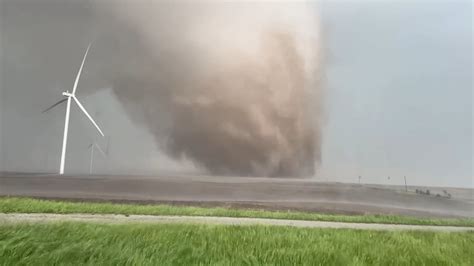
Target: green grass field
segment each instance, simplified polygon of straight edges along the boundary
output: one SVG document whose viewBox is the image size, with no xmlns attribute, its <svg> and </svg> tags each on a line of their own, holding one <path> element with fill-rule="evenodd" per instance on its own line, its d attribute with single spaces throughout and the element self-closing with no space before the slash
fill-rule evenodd
<svg viewBox="0 0 474 266">
<path fill-rule="evenodd" d="M 474 243 L 474 233 L 390 232 L 332 229 L 308 229 L 284 227 L 163 224 L 156 225 L 136 224 L 61 223 L 50 223 L 46 224 L 20 224 L 0 226 L 0 265 L 52 265 L 65 264 L 74 265 L 83 264 L 106 265 L 287 265 L 474 265 L 473 251 Z"/>
<path fill-rule="evenodd" d="M 306 220 L 325 221 L 353 222 L 370 223 L 401 224 L 428 225 L 441 225 L 464 226 L 474 227 L 474 219 L 438 219 L 410 217 L 389 215 L 336 215 L 312 213 L 303 212 L 250 210 L 223 208 L 185 207 L 186 206 L 154 205 L 120 204 L 108 203 L 94 203 L 72 202 L 32 199 L 28 198 L 0 197 L 0 213 L 82 213 L 123 214 L 168 215 L 199 216 L 251 217 L 264 218 Z"/>
</svg>

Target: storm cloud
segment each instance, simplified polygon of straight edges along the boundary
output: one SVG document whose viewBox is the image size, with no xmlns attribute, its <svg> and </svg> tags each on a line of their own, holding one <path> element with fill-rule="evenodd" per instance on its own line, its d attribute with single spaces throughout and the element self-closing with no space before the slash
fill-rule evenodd
<svg viewBox="0 0 474 266">
<path fill-rule="evenodd" d="M 121 52 L 119 60 L 108 70 L 111 86 L 135 123 L 152 133 L 158 145 L 169 155 L 177 159 L 185 158 L 214 174 L 252 176 L 313 176 L 321 158 L 322 71 L 318 22 L 315 10 L 303 3 L 198 3 L 117 2 L 113 3 L 97 3 L 96 8 L 101 17 L 107 17 L 117 34 L 111 39 Z"/>
</svg>

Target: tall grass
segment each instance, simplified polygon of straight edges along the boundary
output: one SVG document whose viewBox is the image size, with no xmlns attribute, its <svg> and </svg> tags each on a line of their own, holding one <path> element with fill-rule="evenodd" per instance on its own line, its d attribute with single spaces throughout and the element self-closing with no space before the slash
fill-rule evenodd
<svg viewBox="0 0 474 266">
<path fill-rule="evenodd" d="M 330 229 L 310 229 L 285 227 L 161 224 L 110 224 L 84 223 L 50 223 L 46 224 L 13 224 L 0 226 L 0 265 L 55 265 L 59 264 L 78 265 L 86 264 L 101 265 L 474 265 L 473 253 L 474 241 L 474 233 L 394 232 Z"/>
</svg>

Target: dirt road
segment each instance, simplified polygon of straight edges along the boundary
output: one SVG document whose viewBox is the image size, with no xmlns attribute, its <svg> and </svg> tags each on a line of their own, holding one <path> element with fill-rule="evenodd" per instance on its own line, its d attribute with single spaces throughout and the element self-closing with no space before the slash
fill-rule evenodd
<svg viewBox="0 0 474 266">
<path fill-rule="evenodd" d="M 184 216 L 160 216 L 136 215 L 124 216 L 126 215 L 96 214 L 28 214 L 14 213 L 12 214 L 0 214 L 0 224 L 17 223 L 30 223 L 63 222 L 67 221 L 82 222 L 115 223 L 158 223 L 162 224 L 177 223 L 209 224 L 220 225 L 256 225 L 279 226 L 285 226 L 309 228 L 357 229 L 362 230 L 401 230 L 434 231 L 453 232 L 474 231 L 474 227 L 438 226 L 413 225 L 378 224 L 366 223 L 354 223 L 332 222 L 290 220 L 251 218 L 220 217 Z"/>
</svg>

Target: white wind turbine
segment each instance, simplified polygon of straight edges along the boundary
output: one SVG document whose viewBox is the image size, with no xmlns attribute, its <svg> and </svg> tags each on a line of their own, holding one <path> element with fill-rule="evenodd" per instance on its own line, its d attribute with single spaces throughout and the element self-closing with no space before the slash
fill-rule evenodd
<svg viewBox="0 0 474 266">
<path fill-rule="evenodd" d="M 91 149 L 90 159 L 89 174 L 92 175 L 93 168 L 94 150 L 97 149 L 101 154 L 104 158 L 107 157 L 106 152 L 103 151 L 99 145 L 95 142 L 93 142 L 87 147 Z"/>
<path fill-rule="evenodd" d="M 92 118 L 81 103 L 80 103 L 75 94 L 77 89 L 78 82 L 86 59 L 88 53 L 91 46 L 91 43 L 90 43 L 85 53 L 80 67 L 73 86 L 72 93 L 67 90 L 61 94 L 67 98 L 65 98 L 54 104 L 43 112 L 43 113 L 48 111 L 58 105 L 66 101 L 67 102 L 64 131 L 62 149 L 60 167 L 60 175 L 64 174 L 65 158 L 66 153 L 68 132 L 69 124 L 70 113 L 71 103 L 73 99 L 75 102 L 99 132 L 101 136 L 104 136 L 103 132 L 97 124 Z"/>
<path fill-rule="evenodd" d="M 93 169 L 94 151 L 96 149 L 100 152 L 103 158 L 106 158 L 109 153 L 110 136 L 107 136 L 106 139 L 106 148 L 105 153 L 102 149 L 98 143 L 94 141 L 87 147 L 90 149 L 90 157 L 89 174 L 92 175 Z"/>
</svg>

